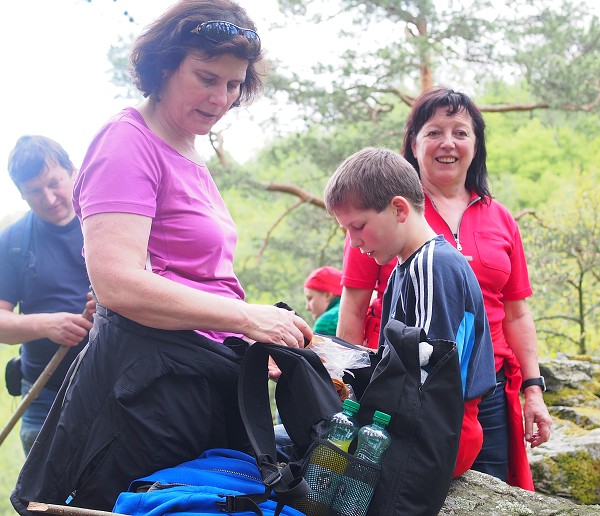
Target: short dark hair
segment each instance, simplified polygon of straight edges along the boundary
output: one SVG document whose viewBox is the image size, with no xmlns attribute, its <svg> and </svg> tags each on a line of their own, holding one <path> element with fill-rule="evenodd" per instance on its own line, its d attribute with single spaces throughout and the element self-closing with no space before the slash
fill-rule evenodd
<svg viewBox="0 0 600 516">
<path fill-rule="evenodd" d="M 327 211 L 332 215 L 339 208 L 353 208 L 363 210 L 374 210 L 379 213 L 387 208 L 392 199 L 396 196 L 403 196 L 421 214 L 424 210 L 424 195 L 419 178 L 414 168 L 399 154 L 389 149 L 381 148 L 367 147 L 346 158 L 335 171 L 328 181 L 324 193 L 324 200 Z"/>
<path fill-rule="evenodd" d="M 14 148 L 9 155 L 8 164 L 8 170 L 11 178 L 18 188 L 25 182 L 36 177 L 46 170 L 49 164 L 57 164 L 71 174 L 75 168 L 67 153 L 60 144 L 53 140 L 44 136 L 36 135 L 25 135 L 19 138 Z"/>
<path fill-rule="evenodd" d="M 256 27 L 243 8 L 231 0 L 179 0 L 153 22 L 147 26 L 134 42 L 129 61 L 129 68 L 134 84 L 145 97 L 151 96 L 157 98 L 164 79 L 164 71 L 175 71 L 190 52 L 200 50 L 211 59 L 225 54 L 230 54 L 249 61 L 245 80 L 238 99 L 232 106 L 239 106 L 241 102 L 250 102 L 262 89 L 261 73 L 257 70 L 257 65 L 262 59 L 262 52 L 256 52 L 246 37 L 238 35 L 226 42 L 216 44 L 205 38 L 191 32 L 200 24 L 209 21 L 224 21 L 256 31 Z"/>
<path fill-rule="evenodd" d="M 469 96 L 464 93 L 455 91 L 445 87 L 436 87 L 422 93 L 414 102 L 407 121 L 403 142 L 402 151 L 403 156 L 415 167 L 416 171 L 420 174 L 419 164 L 412 150 L 412 145 L 422 127 L 435 113 L 439 108 L 446 108 L 448 116 L 453 115 L 460 111 L 466 111 L 472 119 L 476 142 L 475 155 L 468 169 L 464 186 L 470 191 L 475 191 L 486 203 L 486 197 L 491 198 L 488 183 L 488 174 L 486 162 L 487 154 L 485 140 L 485 131 L 486 125 L 482 113 Z"/>
</svg>

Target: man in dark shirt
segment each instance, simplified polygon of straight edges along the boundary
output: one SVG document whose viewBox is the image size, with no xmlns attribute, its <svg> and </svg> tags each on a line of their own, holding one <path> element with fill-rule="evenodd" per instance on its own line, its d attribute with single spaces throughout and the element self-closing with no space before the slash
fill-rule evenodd
<svg viewBox="0 0 600 516">
<path fill-rule="evenodd" d="M 38 396 L 23 413 L 21 428 L 21 438 L 25 454 L 29 452 L 71 363 L 85 344 L 92 323 L 81 315 L 88 299 L 89 281 L 82 252 L 83 240 L 80 225 L 72 207 L 72 189 L 76 170 L 68 155 L 59 144 L 43 136 L 22 136 L 9 156 L 8 169 L 12 180 L 31 209 L 24 217 L 3 231 L 0 237 L 0 342 L 11 344 L 22 344 L 20 352 L 22 378 L 21 393 L 24 397 L 61 345 L 72 347 Z M 13 310 L 18 305 L 18 314 Z"/>
</svg>

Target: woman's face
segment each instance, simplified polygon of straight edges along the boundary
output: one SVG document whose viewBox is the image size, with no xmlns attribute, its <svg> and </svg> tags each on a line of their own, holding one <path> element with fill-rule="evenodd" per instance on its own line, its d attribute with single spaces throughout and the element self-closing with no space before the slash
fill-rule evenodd
<svg viewBox="0 0 600 516">
<path fill-rule="evenodd" d="M 245 82 L 248 61 L 228 54 L 208 59 L 204 53 L 198 51 L 187 54 L 177 70 L 167 77 L 161 92 L 160 108 L 168 124 L 178 132 L 196 135 L 206 135 L 239 97 L 241 86 Z"/>
<path fill-rule="evenodd" d="M 471 117 L 466 110 L 461 110 L 448 117 L 446 108 L 438 108 L 419 131 L 412 143 L 412 150 L 419 166 L 421 179 L 426 182 L 432 182 L 437 184 L 452 183 L 464 184 L 468 169 L 475 155 L 476 139 Z"/>
</svg>

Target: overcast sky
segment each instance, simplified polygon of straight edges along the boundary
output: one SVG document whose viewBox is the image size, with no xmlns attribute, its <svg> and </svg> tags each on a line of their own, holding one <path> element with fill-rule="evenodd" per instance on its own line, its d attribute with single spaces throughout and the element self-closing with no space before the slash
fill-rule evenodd
<svg viewBox="0 0 600 516">
<path fill-rule="evenodd" d="M 165 10 L 174 0 L 94 0 L 90 3 L 85 0 L 15 0 L 2 2 L 0 9 L 0 33 L 2 80 L 0 88 L 2 136 L 0 140 L 0 219 L 10 213 L 24 211 L 28 208 L 9 178 L 6 165 L 9 152 L 22 134 L 41 134 L 57 140 L 69 153 L 75 166 L 79 167 L 89 143 L 104 121 L 132 101 L 117 98 L 118 90 L 110 81 L 110 64 L 106 55 L 110 46 L 117 43 L 120 35 L 138 34 L 141 28 Z M 271 30 L 271 24 L 284 21 L 275 0 L 238 0 L 256 22 L 267 56 L 309 68 L 312 59 L 323 56 L 328 47 L 312 27 L 308 38 L 306 29 L 288 22 L 286 28 Z M 220 124 L 228 127 L 225 137 L 226 148 L 239 161 L 244 161 L 268 139 L 251 121 L 261 115 L 259 103 L 232 116 L 228 114 Z M 210 152 L 204 136 L 198 148 Z M 134 19 L 132 24 L 123 13 L 126 9 Z"/>
</svg>

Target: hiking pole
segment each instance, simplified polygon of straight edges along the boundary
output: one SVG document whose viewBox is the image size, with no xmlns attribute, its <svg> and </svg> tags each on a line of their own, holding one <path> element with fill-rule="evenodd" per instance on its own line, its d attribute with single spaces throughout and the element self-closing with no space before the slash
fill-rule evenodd
<svg viewBox="0 0 600 516">
<path fill-rule="evenodd" d="M 36 502 L 29 502 L 27 509 L 32 512 L 38 512 L 50 514 L 69 516 L 107 516 L 111 515 L 122 516 L 126 516 L 118 513 L 74 507 Z"/>
<path fill-rule="evenodd" d="M 36 399 L 42 389 L 53 374 L 58 366 L 62 361 L 69 350 L 70 346 L 61 345 L 44 369 L 40 375 L 36 380 L 27 394 L 22 400 L 20 404 L 0 433 L 0 445 L 2 444 L 29 405 Z M 91 315 L 85 308 L 81 316 L 91 321 Z"/>
</svg>

